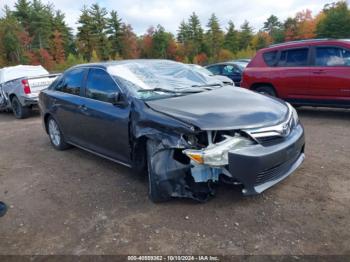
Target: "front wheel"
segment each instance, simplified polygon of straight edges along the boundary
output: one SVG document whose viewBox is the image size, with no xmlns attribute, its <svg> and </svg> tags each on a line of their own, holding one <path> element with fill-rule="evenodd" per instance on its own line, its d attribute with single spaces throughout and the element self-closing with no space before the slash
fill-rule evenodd
<svg viewBox="0 0 350 262">
<path fill-rule="evenodd" d="M 152 160 L 153 155 L 157 152 L 157 148 L 159 143 L 156 142 L 148 139 L 147 144 L 147 162 L 148 184 L 149 182 L 148 189 L 148 193 L 149 197 L 152 202 L 157 203 L 164 202 L 170 200 L 170 196 L 162 196 L 159 184 L 159 180 L 157 178 L 157 174 L 155 168 L 155 164 L 157 163 L 153 163 Z"/>
<path fill-rule="evenodd" d="M 17 97 L 13 97 L 11 103 L 12 108 L 14 115 L 17 119 L 23 119 L 29 116 L 30 110 L 30 108 L 28 107 L 22 106 L 18 98 Z"/>
<path fill-rule="evenodd" d="M 69 148 L 69 146 L 65 141 L 61 131 L 56 121 L 51 117 L 49 117 L 47 121 L 47 128 L 51 144 L 52 144 L 55 149 L 60 150 L 64 150 L 68 148 Z"/>
</svg>

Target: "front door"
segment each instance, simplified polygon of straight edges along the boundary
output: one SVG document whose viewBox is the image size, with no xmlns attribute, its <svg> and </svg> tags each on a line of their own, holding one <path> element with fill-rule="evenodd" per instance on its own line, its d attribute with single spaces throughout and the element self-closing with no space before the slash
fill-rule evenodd
<svg viewBox="0 0 350 262">
<path fill-rule="evenodd" d="M 130 163 L 129 129 L 129 119 L 130 107 L 127 105 L 116 105 L 114 95 L 121 92 L 119 88 L 113 79 L 105 70 L 97 68 L 90 68 L 88 74 L 85 88 L 84 107 L 82 108 L 84 115 L 83 127 L 85 131 L 85 139 L 88 145 L 88 148 L 96 152 L 125 163 Z"/>
</svg>

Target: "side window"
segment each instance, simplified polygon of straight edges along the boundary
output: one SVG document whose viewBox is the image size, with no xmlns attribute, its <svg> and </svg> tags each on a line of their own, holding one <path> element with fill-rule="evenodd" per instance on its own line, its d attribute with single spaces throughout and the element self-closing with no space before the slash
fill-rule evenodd
<svg viewBox="0 0 350 262">
<path fill-rule="evenodd" d="M 235 66 L 231 65 L 227 65 L 223 67 L 222 75 L 226 76 L 230 76 L 238 74 L 242 74 L 241 73 Z"/>
<path fill-rule="evenodd" d="M 118 91 L 118 87 L 117 87 L 115 82 L 114 81 L 108 73 L 101 69 L 90 69 L 89 72 L 86 87 L 86 97 L 100 101 L 112 103 L 114 100 L 113 95 Z"/>
<path fill-rule="evenodd" d="M 282 51 L 281 54 L 278 64 L 278 66 L 291 67 L 298 67 L 307 66 L 308 64 L 308 55 L 309 49 L 307 48 L 301 48 L 299 49 L 294 49 Z"/>
<path fill-rule="evenodd" d="M 78 68 L 69 71 L 63 75 L 63 76 L 58 79 L 57 83 L 55 83 L 54 89 L 58 91 L 75 95 L 79 95 L 80 94 L 80 90 L 84 76 L 85 70 L 84 68 Z"/>
<path fill-rule="evenodd" d="M 220 66 L 213 66 L 206 68 L 214 74 L 214 75 L 218 75 L 221 74 Z"/>
<path fill-rule="evenodd" d="M 341 48 L 335 47 L 317 47 L 316 50 L 315 65 L 318 66 L 324 66 L 328 67 L 337 66 L 350 66 L 350 52 L 347 50 Z"/>
<path fill-rule="evenodd" d="M 278 51 L 270 51 L 272 52 L 267 52 L 263 54 L 263 58 L 265 62 L 268 66 L 273 66 L 277 63 L 276 62 Z"/>
</svg>

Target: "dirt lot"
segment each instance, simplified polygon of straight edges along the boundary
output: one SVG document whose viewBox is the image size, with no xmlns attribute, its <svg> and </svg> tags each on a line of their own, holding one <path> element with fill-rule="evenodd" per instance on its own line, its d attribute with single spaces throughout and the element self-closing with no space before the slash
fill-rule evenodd
<svg viewBox="0 0 350 262">
<path fill-rule="evenodd" d="M 0 200 L 5 201 L 10 207 L 7 215 L 0 219 L 0 254 L 350 254 L 350 110 L 319 109 L 305 108 L 298 111 L 306 130 L 307 145 L 305 162 L 299 170 L 286 180 L 258 197 L 243 197 L 238 189 L 226 186 L 220 187 L 216 198 L 205 204 L 200 204 L 186 200 L 176 200 L 162 204 L 152 204 L 147 197 L 147 182 L 137 177 L 128 169 L 75 148 L 64 152 L 55 151 L 50 145 L 49 141 L 41 126 L 40 116 L 36 115 L 26 120 L 15 120 L 11 114 L 0 113 Z"/>
</svg>

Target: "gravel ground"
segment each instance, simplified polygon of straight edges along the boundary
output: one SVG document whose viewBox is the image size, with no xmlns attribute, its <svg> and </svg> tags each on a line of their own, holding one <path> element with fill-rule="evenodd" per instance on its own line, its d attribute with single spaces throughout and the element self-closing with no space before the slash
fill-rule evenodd
<svg viewBox="0 0 350 262">
<path fill-rule="evenodd" d="M 301 168 L 286 180 L 259 196 L 253 197 L 243 197 L 237 187 L 221 186 L 216 197 L 205 204 L 199 204 L 189 200 L 175 200 L 161 204 L 154 204 L 147 199 L 147 182 L 133 174 L 129 169 L 75 148 L 64 152 L 54 151 L 42 128 L 39 114 L 25 120 L 15 120 L 10 113 L 0 113 L 0 199 L 9 205 L 8 213 L 0 219 L 0 254 L 173 254 L 350 254 L 350 110 L 301 108 L 299 112 L 301 120 L 305 127 L 307 144 L 305 161 Z"/>
</svg>

